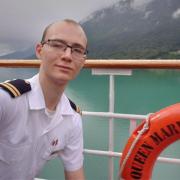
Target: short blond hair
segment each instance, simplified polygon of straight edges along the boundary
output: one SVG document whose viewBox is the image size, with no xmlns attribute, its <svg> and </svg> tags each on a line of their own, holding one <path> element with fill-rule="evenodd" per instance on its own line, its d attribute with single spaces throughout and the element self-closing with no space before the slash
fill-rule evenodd
<svg viewBox="0 0 180 180">
<path fill-rule="evenodd" d="M 43 34 L 41 39 L 41 43 L 43 43 L 45 41 L 46 35 L 49 29 L 52 25 L 56 23 L 57 22 L 54 22 L 50 24 L 44 29 Z M 79 23 L 72 19 L 65 19 L 61 21 L 64 22 L 75 25 L 76 26 L 81 27 L 83 29 Z"/>
</svg>

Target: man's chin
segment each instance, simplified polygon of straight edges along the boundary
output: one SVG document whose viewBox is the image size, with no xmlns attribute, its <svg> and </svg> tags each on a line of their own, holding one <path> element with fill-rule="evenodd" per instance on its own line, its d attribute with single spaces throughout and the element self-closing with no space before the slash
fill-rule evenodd
<svg viewBox="0 0 180 180">
<path fill-rule="evenodd" d="M 57 77 L 56 75 L 55 81 L 59 84 L 66 84 L 70 81 L 74 79 L 73 77 L 66 75 L 58 75 Z"/>
</svg>

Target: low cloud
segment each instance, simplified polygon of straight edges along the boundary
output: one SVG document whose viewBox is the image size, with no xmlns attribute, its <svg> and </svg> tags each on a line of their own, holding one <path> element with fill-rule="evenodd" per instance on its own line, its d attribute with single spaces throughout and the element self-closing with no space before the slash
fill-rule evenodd
<svg viewBox="0 0 180 180">
<path fill-rule="evenodd" d="M 33 0 L 29 1 L 23 0 L 1 0 L 0 13 L 1 30 L 0 37 L 0 55 L 6 52 L 18 49 L 23 49 L 27 47 L 31 46 L 36 42 L 40 40 L 43 31 L 46 25 L 55 21 L 67 18 L 73 19 L 77 21 L 80 21 L 90 14 L 96 10 L 104 7 L 110 5 L 119 0 L 90 0 L 92 1 L 77 0 L 73 1 L 69 0 Z"/>
<path fill-rule="evenodd" d="M 173 18 L 176 19 L 180 18 L 180 8 L 176 10 L 172 15 Z"/>
<path fill-rule="evenodd" d="M 151 2 L 155 0 L 131 0 L 131 4 L 132 8 L 139 10 L 145 10 L 146 6 Z"/>
</svg>

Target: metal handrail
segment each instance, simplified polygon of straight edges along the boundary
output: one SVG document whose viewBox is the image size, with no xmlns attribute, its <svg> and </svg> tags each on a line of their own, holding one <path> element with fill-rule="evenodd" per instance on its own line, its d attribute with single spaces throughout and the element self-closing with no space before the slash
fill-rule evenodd
<svg viewBox="0 0 180 180">
<path fill-rule="evenodd" d="M 177 60 L 169 60 L 171 59 L 165 60 L 135 60 L 115 60 L 111 59 L 105 60 L 104 59 L 100 60 L 92 60 L 88 59 L 85 63 L 84 68 L 105 69 L 180 69 L 180 60 L 176 59 Z M 0 59 L 0 67 L 13 68 L 38 68 L 40 65 L 40 60 L 17 60 L 4 59 Z M 129 120 L 132 121 L 133 126 L 134 126 L 133 121 L 137 119 L 145 119 L 146 115 L 124 114 L 115 113 L 111 112 L 92 112 L 84 111 L 83 110 L 82 115 L 87 116 L 97 116 L 101 117 L 118 118 L 124 118 Z M 110 150 L 108 151 L 103 151 L 88 149 L 84 149 L 84 153 L 112 157 L 121 157 L 122 153 L 116 152 Z M 161 157 L 159 157 L 158 160 L 160 162 L 173 163 L 180 164 L 180 159 Z M 109 179 L 113 179 L 113 175 L 112 174 L 109 178 Z M 112 173 L 113 168 L 110 172 Z M 131 132 L 131 128 L 130 126 L 130 130 Z"/>
<path fill-rule="evenodd" d="M 173 60 L 169 59 L 165 60 L 166 59 L 160 60 L 146 60 L 142 59 L 120 60 L 110 59 L 106 60 L 104 59 L 100 60 L 88 59 L 85 63 L 84 68 L 104 68 L 123 69 L 148 69 L 152 68 L 157 69 L 180 69 L 180 59 Z M 30 60 L 6 59 L 0 59 L 0 67 L 23 67 L 30 68 L 34 67 L 38 68 L 40 65 L 40 60 L 35 59 L 33 60 L 28 59 Z"/>
</svg>

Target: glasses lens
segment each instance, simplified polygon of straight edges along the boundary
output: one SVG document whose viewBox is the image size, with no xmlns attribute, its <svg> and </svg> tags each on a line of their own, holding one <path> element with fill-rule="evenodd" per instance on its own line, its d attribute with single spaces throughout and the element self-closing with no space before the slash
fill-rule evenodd
<svg viewBox="0 0 180 180">
<path fill-rule="evenodd" d="M 82 48 L 76 47 L 72 47 L 72 54 L 74 57 L 81 58 L 85 57 L 85 50 Z"/>
<path fill-rule="evenodd" d="M 86 56 L 87 52 L 84 48 L 77 46 L 79 47 L 75 46 L 71 46 L 60 40 L 52 39 L 50 39 L 42 43 L 44 46 L 44 44 L 48 44 L 51 48 L 58 53 L 60 53 L 65 52 L 67 48 L 70 48 L 71 50 L 72 56 L 75 58 L 84 58 Z"/>
<path fill-rule="evenodd" d="M 53 40 L 52 40 L 48 42 L 49 46 L 50 46 L 56 50 L 59 51 L 64 51 L 66 48 L 66 44 L 63 43 L 59 41 Z"/>
</svg>

